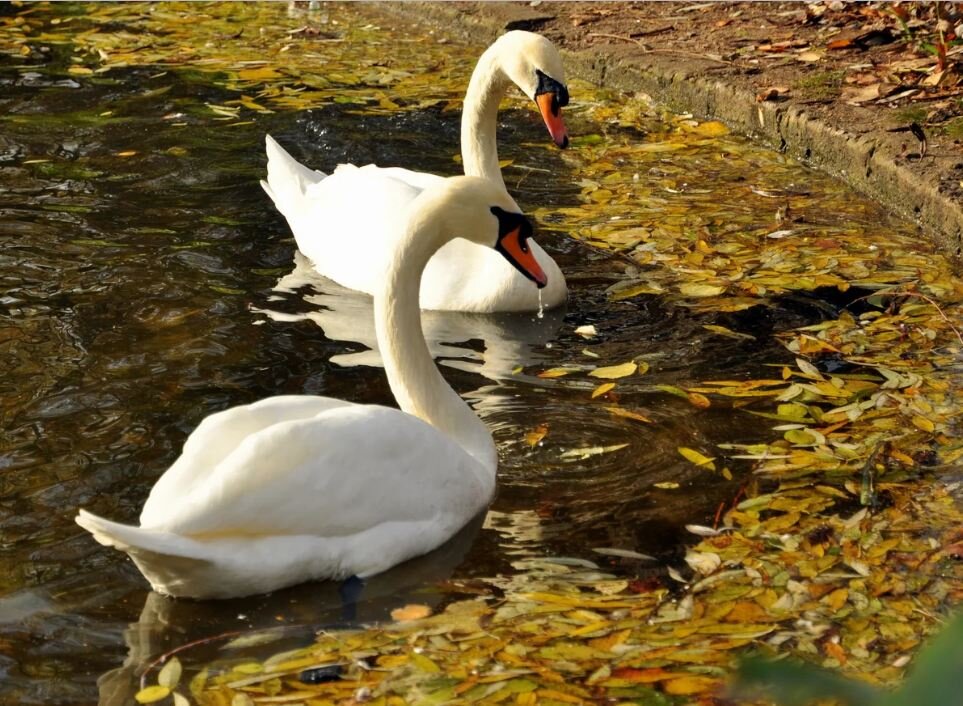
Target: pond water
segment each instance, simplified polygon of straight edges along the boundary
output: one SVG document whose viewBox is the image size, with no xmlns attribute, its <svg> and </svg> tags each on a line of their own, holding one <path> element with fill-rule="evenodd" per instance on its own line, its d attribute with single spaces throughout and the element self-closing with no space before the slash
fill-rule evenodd
<svg viewBox="0 0 963 706">
<path fill-rule="evenodd" d="M 766 365 L 788 357 L 768 334 L 818 320 L 832 304 L 818 298 L 787 298 L 771 308 L 727 315 L 700 314 L 651 294 L 613 302 L 604 290 L 625 277 L 626 261 L 569 237 L 562 218 L 536 234 L 570 278 L 569 306 L 544 317 L 429 314 L 424 324 L 447 377 L 492 428 L 500 451 L 499 492 L 489 514 L 439 551 L 370 581 L 354 613 L 346 616 L 336 585 L 308 584 L 269 596 L 217 603 L 166 600 L 152 593 L 125 555 L 97 544 L 72 521 L 79 506 L 124 522 L 134 520 L 152 484 L 177 455 L 186 436 L 208 413 L 275 394 L 325 394 L 360 402 L 393 403 L 383 373 L 370 351 L 370 300 L 309 275 L 284 222 L 257 184 L 264 172 L 263 136 L 270 132 L 298 158 L 321 169 L 345 160 L 406 165 L 440 173 L 456 173 L 458 114 L 438 105 L 393 112 L 333 101 L 313 109 L 253 113 L 244 121 L 213 120 L 209 105 L 222 105 L 238 94 L 201 72 L 132 66 L 93 76 L 67 72 L 71 51 L 55 42 L 39 61 L 8 54 L 0 59 L 0 415 L 0 700 L 12 703 L 126 703 L 143 667 L 167 649 L 207 636 L 250 628 L 380 619 L 404 602 L 438 603 L 454 584 L 464 590 L 474 577 L 510 573 L 526 557 L 561 556 L 589 559 L 626 575 L 661 577 L 681 555 L 686 523 L 711 524 L 720 504 L 730 502 L 749 477 L 746 467 L 733 466 L 733 481 L 700 470 L 680 457 L 676 449 L 759 439 L 759 425 L 721 405 L 701 410 L 655 386 L 765 374 Z M 533 109 L 515 102 L 501 115 L 500 150 L 512 163 L 506 179 L 523 209 L 577 207 L 580 176 L 549 143 Z M 770 169 L 783 182 L 805 182 L 815 208 L 841 228 L 861 228 L 885 218 L 875 207 L 845 194 L 838 184 L 735 137 L 726 138 L 730 150 L 741 154 L 749 180 Z M 563 364 L 595 362 L 586 347 L 604 362 L 645 359 L 652 371 L 620 386 L 620 404 L 644 413 L 653 423 L 608 414 L 587 383 L 554 384 L 535 373 Z M 684 173 L 689 184 L 718 180 L 717 148 L 709 144 L 659 156 L 661 174 Z M 700 199 L 743 218 L 755 204 L 724 188 Z M 569 130 L 575 135 L 600 132 L 574 91 Z M 618 548 L 654 555 L 656 562 L 601 556 L 594 548 Z M 465 78 L 478 47 L 458 48 L 454 73 Z M 661 128 L 652 117 L 613 138 L 626 141 Z M 845 213 L 827 213 L 820 194 L 860 204 Z M 704 329 L 710 323 L 752 333 L 756 338 L 727 338 Z M 594 324 L 598 336 L 586 341 L 574 328 Z M 345 46 L 321 43 L 314 51 L 344 52 Z M 572 450 L 622 445 L 600 455 Z M 771 203 L 760 199 L 759 217 L 771 218 Z M 346 10 L 342 24 L 360 21 Z"/>
</svg>

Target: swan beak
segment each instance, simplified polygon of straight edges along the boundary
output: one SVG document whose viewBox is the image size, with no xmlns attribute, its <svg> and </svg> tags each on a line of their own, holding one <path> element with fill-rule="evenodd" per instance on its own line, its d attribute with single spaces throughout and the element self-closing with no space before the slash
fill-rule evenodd
<svg viewBox="0 0 963 706">
<path fill-rule="evenodd" d="M 567 130 L 561 115 L 561 107 L 559 98 L 556 92 L 550 91 L 536 95 L 535 101 L 539 109 L 540 113 L 554 143 L 559 147 L 564 149 L 569 145 Z"/>
<path fill-rule="evenodd" d="M 527 243 L 527 239 L 522 236 L 522 229 L 520 226 L 507 233 L 499 239 L 496 248 L 502 255 L 524 275 L 535 283 L 539 289 L 544 288 L 548 282 L 546 275 L 537 261 L 532 250 Z"/>
</svg>

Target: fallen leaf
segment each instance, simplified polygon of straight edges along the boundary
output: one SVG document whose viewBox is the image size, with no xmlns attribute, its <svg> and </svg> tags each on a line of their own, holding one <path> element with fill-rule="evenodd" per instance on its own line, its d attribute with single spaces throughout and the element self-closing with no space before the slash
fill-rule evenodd
<svg viewBox="0 0 963 706">
<path fill-rule="evenodd" d="M 167 697 L 171 693 L 171 689 L 165 686 L 158 685 L 154 685 L 143 688 L 134 695 L 135 700 L 141 704 L 153 703 Z"/>
<path fill-rule="evenodd" d="M 432 610 L 429 606 L 422 604 L 406 604 L 405 606 L 392 610 L 391 615 L 392 619 L 399 622 L 404 621 L 410 621 L 423 619 L 431 615 Z"/>
<path fill-rule="evenodd" d="M 726 289 L 724 286 L 701 283 L 685 282 L 679 288 L 681 293 L 686 296 L 697 297 L 711 297 L 721 295 Z"/>
<path fill-rule="evenodd" d="M 609 412 L 614 415 L 647 423 L 653 423 L 653 420 L 642 414 L 626 408 L 609 406 L 604 408 Z"/>
<path fill-rule="evenodd" d="M 605 556 L 609 556 L 650 561 L 657 561 L 656 557 L 626 549 L 616 548 L 604 548 L 593 548 L 592 551 Z"/>
<path fill-rule="evenodd" d="M 693 449 L 686 447 L 678 447 L 678 452 L 685 458 L 697 466 L 704 467 L 714 471 L 716 467 L 714 463 L 714 458 L 708 457 Z"/>
<path fill-rule="evenodd" d="M 629 376 L 635 373 L 638 368 L 636 363 L 631 361 L 619 365 L 600 367 L 589 372 L 589 376 L 604 379 L 616 379 Z"/>
<path fill-rule="evenodd" d="M 534 429 L 526 433 L 525 438 L 526 441 L 530 447 L 535 447 L 547 434 L 549 429 L 547 424 L 541 424 Z"/>
<path fill-rule="evenodd" d="M 182 666 L 178 658 L 174 656 L 165 664 L 158 674 L 157 680 L 159 685 L 172 689 L 176 687 L 179 683 L 182 671 Z"/>
</svg>

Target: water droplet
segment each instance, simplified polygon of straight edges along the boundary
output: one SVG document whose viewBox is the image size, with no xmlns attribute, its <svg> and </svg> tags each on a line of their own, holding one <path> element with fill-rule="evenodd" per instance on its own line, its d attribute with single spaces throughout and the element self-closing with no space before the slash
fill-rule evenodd
<svg viewBox="0 0 963 706">
<path fill-rule="evenodd" d="M 537 319 L 544 319 L 544 307 L 542 297 L 542 290 L 538 288 L 538 298 L 539 306 L 537 314 Z"/>
</svg>

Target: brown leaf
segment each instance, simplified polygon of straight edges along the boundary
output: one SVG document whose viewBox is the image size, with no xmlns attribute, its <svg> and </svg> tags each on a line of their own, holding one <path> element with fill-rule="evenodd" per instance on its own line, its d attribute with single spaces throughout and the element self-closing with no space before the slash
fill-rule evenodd
<svg viewBox="0 0 963 706">
<path fill-rule="evenodd" d="M 391 615 L 392 619 L 399 622 L 417 620 L 427 617 L 432 614 L 432 610 L 429 606 L 422 604 L 407 604 L 405 606 L 392 610 Z"/>
</svg>

